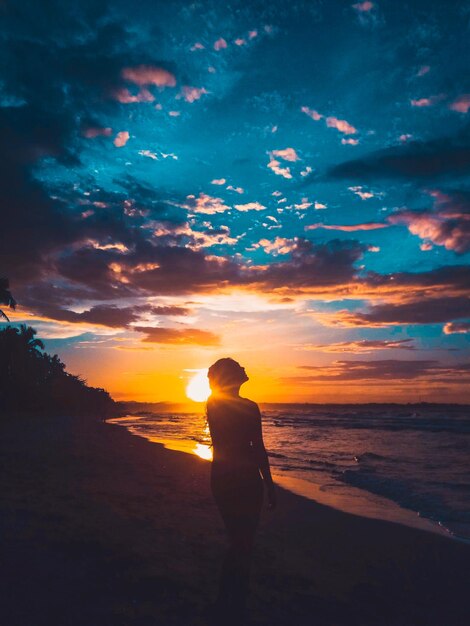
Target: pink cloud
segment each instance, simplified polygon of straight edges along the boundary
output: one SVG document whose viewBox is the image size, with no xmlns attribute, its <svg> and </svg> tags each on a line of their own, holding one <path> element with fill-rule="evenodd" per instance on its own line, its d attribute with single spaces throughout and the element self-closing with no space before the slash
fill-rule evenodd
<svg viewBox="0 0 470 626">
<path fill-rule="evenodd" d="M 357 133 L 357 129 L 350 124 L 346 121 L 331 116 L 326 118 L 326 123 L 328 127 L 336 128 L 339 131 L 345 134 L 353 134 Z"/>
<path fill-rule="evenodd" d="M 121 147 L 125 146 L 128 141 L 130 136 L 128 131 L 122 131 L 118 132 L 114 140 L 114 145 L 117 147 Z"/>
<path fill-rule="evenodd" d="M 263 248 L 267 254 L 272 254 L 275 256 L 279 255 L 283 255 L 291 253 L 295 248 L 297 244 L 295 239 L 289 239 L 280 237 L 276 237 L 273 242 L 267 239 L 262 239 L 257 243 L 252 246 L 255 248 Z"/>
<path fill-rule="evenodd" d="M 403 144 L 404 143 L 412 139 L 413 137 L 413 135 L 409 134 L 403 134 L 399 136 L 399 142 L 400 140 Z"/>
<path fill-rule="evenodd" d="M 102 128 L 104 127 L 87 127 L 82 130 L 82 134 L 85 138 L 92 139 L 101 136 L 110 136 L 112 133 L 112 128 L 108 127 Z"/>
<path fill-rule="evenodd" d="M 220 178 L 222 179 L 213 179 L 211 182 L 211 184 L 216 185 L 223 185 L 226 183 L 226 179 L 224 178 Z"/>
<path fill-rule="evenodd" d="M 430 66 L 426 65 L 420 67 L 416 75 L 417 77 L 421 77 L 428 73 L 430 70 Z"/>
<path fill-rule="evenodd" d="M 165 69 L 153 66 L 141 65 L 140 66 L 124 68 L 121 73 L 121 77 L 140 86 L 153 85 L 160 87 L 174 87 L 176 84 L 176 79 L 174 75 Z"/>
<path fill-rule="evenodd" d="M 173 110 L 168 112 L 168 115 L 172 117 L 178 117 L 182 114 L 181 113 L 180 111 L 175 111 Z"/>
<path fill-rule="evenodd" d="M 131 94 L 127 88 L 120 88 L 113 91 L 112 95 L 114 99 L 121 103 L 127 103 L 152 102 L 156 99 L 147 88 L 143 88 L 136 94 Z"/>
<path fill-rule="evenodd" d="M 314 209 L 319 210 L 323 209 L 327 209 L 327 205 L 324 204 L 319 202 L 315 201 L 314 205 Z"/>
<path fill-rule="evenodd" d="M 330 230 L 338 230 L 346 232 L 366 231 L 370 230 L 374 230 L 388 227 L 388 224 L 377 222 L 368 222 L 359 224 L 351 225 L 328 225 L 320 223 L 309 225 L 305 227 L 305 230 L 325 229 Z"/>
<path fill-rule="evenodd" d="M 204 45 L 199 42 L 197 42 L 192 46 L 191 46 L 190 50 L 192 51 L 201 50 L 205 48 Z"/>
<path fill-rule="evenodd" d="M 157 155 L 149 150 L 140 150 L 138 153 L 142 156 L 144 156 L 150 158 L 154 160 L 158 160 L 158 159 Z"/>
<path fill-rule="evenodd" d="M 245 204 L 235 205 L 235 209 L 241 212 L 245 212 L 254 210 L 255 211 L 260 211 L 266 209 L 266 207 L 258 202 L 251 202 Z"/>
<path fill-rule="evenodd" d="M 229 185 L 225 188 L 228 190 L 233 191 L 239 194 L 243 194 L 244 193 L 244 189 L 240 187 L 235 187 L 231 185 Z"/>
<path fill-rule="evenodd" d="M 391 349 L 396 349 L 415 350 L 412 339 L 402 339 L 400 340 L 360 340 L 316 345 L 308 344 L 299 347 L 303 350 L 316 350 L 324 352 L 339 353 L 369 353 L 380 350 Z"/>
<path fill-rule="evenodd" d="M 463 94 L 455 99 L 449 106 L 451 110 L 462 113 L 468 113 L 470 106 L 470 94 Z"/>
<path fill-rule="evenodd" d="M 365 0 L 365 1 L 355 4 L 351 6 L 360 12 L 367 12 L 371 11 L 374 7 L 374 3 L 370 2 L 369 0 Z"/>
<path fill-rule="evenodd" d="M 359 141 L 358 139 L 348 138 L 343 138 L 342 137 L 341 142 L 343 145 L 358 145 Z"/>
<path fill-rule="evenodd" d="M 219 38 L 214 44 L 214 50 L 219 51 L 219 50 L 227 48 L 227 43 L 225 39 L 223 38 Z"/>
<path fill-rule="evenodd" d="M 276 150 L 271 151 L 271 155 L 275 157 L 280 158 L 287 161 L 294 162 L 300 160 L 300 158 L 297 154 L 294 148 L 288 148 Z"/>
<path fill-rule="evenodd" d="M 313 203 L 309 201 L 307 197 L 303 197 L 301 203 L 295 204 L 294 207 L 299 210 L 303 210 L 307 209 L 311 207 Z"/>
<path fill-rule="evenodd" d="M 209 214 L 223 213 L 231 208 L 224 204 L 222 199 L 218 198 L 202 193 L 201 192 L 197 198 L 193 195 L 187 196 L 188 204 L 184 207 L 196 213 Z"/>
<path fill-rule="evenodd" d="M 277 175 L 283 176 L 283 177 L 288 179 L 292 179 L 292 175 L 289 167 L 281 167 L 280 161 L 274 159 L 272 157 L 267 166 L 269 168 Z"/>
<path fill-rule="evenodd" d="M 247 44 L 246 40 L 242 38 L 238 38 L 234 40 L 234 43 L 238 46 L 242 46 Z"/>
<path fill-rule="evenodd" d="M 333 116 L 327 116 L 325 120 L 326 125 L 331 128 L 335 128 L 339 131 L 345 134 L 354 134 L 358 132 L 357 129 L 345 120 L 341 120 Z M 325 117 L 317 111 L 309 108 L 310 107 L 302 106 L 301 111 L 307 115 L 315 121 L 319 121 Z"/>
<path fill-rule="evenodd" d="M 426 98 L 414 99 L 410 99 L 410 103 L 412 106 L 420 108 L 432 106 L 441 101 L 446 97 L 444 94 L 440 94 L 432 96 Z"/>
<path fill-rule="evenodd" d="M 258 36 L 258 32 L 256 29 L 254 30 L 249 31 L 248 35 L 249 39 L 252 39 Z"/>
<path fill-rule="evenodd" d="M 351 187 L 348 187 L 348 189 L 358 196 L 363 200 L 369 199 L 374 197 L 374 195 L 372 192 L 362 191 L 362 187 L 360 186 L 355 186 Z"/>
<path fill-rule="evenodd" d="M 416 235 L 422 239 L 428 240 L 434 244 L 442 246 L 449 250 L 462 253 L 470 250 L 470 221 L 467 215 L 462 215 L 459 220 L 454 217 L 450 219 L 443 215 L 426 211 L 421 212 L 413 211 L 402 211 L 398 213 L 390 215 L 388 219 L 391 224 L 404 224 L 412 234 Z"/>
<path fill-rule="evenodd" d="M 302 108 L 301 106 L 301 111 L 313 119 L 313 120 L 318 121 L 322 119 L 324 115 L 319 114 L 316 110 L 309 109 L 308 107 L 304 106 Z"/>
<path fill-rule="evenodd" d="M 200 88 L 188 86 L 183 86 L 181 90 L 181 95 L 185 101 L 191 103 L 195 101 L 200 99 L 202 95 L 209 93 L 205 88 Z"/>
</svg>

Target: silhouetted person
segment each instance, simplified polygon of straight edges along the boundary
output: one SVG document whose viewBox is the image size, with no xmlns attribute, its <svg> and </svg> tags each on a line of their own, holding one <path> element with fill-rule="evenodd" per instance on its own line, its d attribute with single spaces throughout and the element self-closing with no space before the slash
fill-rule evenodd
<svg viewBox="0 0 470 626">
<path fill-rule="evenodd" d="M 255 533 L 258 525 L 263 498 L 263 478 L 267 489 L 269 509 L 275 507 L 275 494 L 267 454 L 263 443 L 260 411 L 256 403 L 239 396 L 240 386 L 248 380 L 245 370 L 233 359 L 225 358 L 219 360 L 209 368 L 208 376 L 212 394 L 207 403 L 207 416 L 213 447 L 213 459 L 211 471 L 211 485 L 213 494 L 228 534 L 229 545 L 223 564 L 216 607 L 221 624 L 231 623 L 242 624 L 248 590 L 251 559 Z"/>
</svg>

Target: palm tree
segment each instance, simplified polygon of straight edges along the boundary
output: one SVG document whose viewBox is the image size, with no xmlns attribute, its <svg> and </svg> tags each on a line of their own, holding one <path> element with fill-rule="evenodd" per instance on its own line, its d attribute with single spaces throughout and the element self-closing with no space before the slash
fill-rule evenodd
<svg viewBox="0 0 470 626">
<path fill-rule="evenodd" d="M 9 289 L 9 282 L 7 278 L 0 277 L 0 304 L 6 305 L 13 309 L 16 307 L 16 303 Z M 0 318 L 4 317 L 8 323 L 10 321 L 4 311 L 0 309 Z"/>
</svg>

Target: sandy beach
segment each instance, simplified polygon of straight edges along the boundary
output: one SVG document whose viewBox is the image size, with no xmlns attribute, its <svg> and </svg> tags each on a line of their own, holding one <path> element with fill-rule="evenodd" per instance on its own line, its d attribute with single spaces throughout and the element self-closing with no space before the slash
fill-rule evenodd
<svg viewBox="0 0 470 626">
<path fill-rule="evenodd" d="M 7 626 L 131 626 L 207 624 L 205 614 L 215 596 L 219 569 L 225 546 L 224 531 L 209 490 L 210 463 L 134 436 L 119 426 L 93 420 L 73 418 L 4 419 L 0 427 L 1 467 L 1 622 Z M 263 512 L 253 566 L 250 614 L 253 625 L 315 624 L 319 626 L 393 626 L 424 625 L 455 626 L 468 623 L 469 608 L 470 546 L 432 533 L 340 512 L 280 489 L 277 510 Z"/>
</svg>

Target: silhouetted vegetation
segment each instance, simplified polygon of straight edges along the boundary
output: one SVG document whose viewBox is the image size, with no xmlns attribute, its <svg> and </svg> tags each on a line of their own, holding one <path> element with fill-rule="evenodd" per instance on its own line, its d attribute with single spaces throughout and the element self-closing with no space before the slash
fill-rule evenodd
<svg viewBox="0 0 470 626">
<path fill-rule="evenodd" d="M 65 365 L 56 354 L 52 356 L 44 352 L 44 345 L 36 336 L 36 330 L 25 325 L 18 327 L 7 326 L 0 331 L 0 413 L 7 414 L 23 413 L 106 416 L 119 414 L 116 404 L 105 390 L 87 386 L 85 381 L 79 377 L 66 372 Z"/>
<path fill-rule="evenodd" d="M 0 304 L 8 306 L 14 310 L 16 303 L 9 289 L 9 282 L 7 278 L 0 277 Z M 8 322 L 9 320 L 7 316 L 1 308 L 0 310 L 0 318 L 5 318 Z"/>
</svg>

